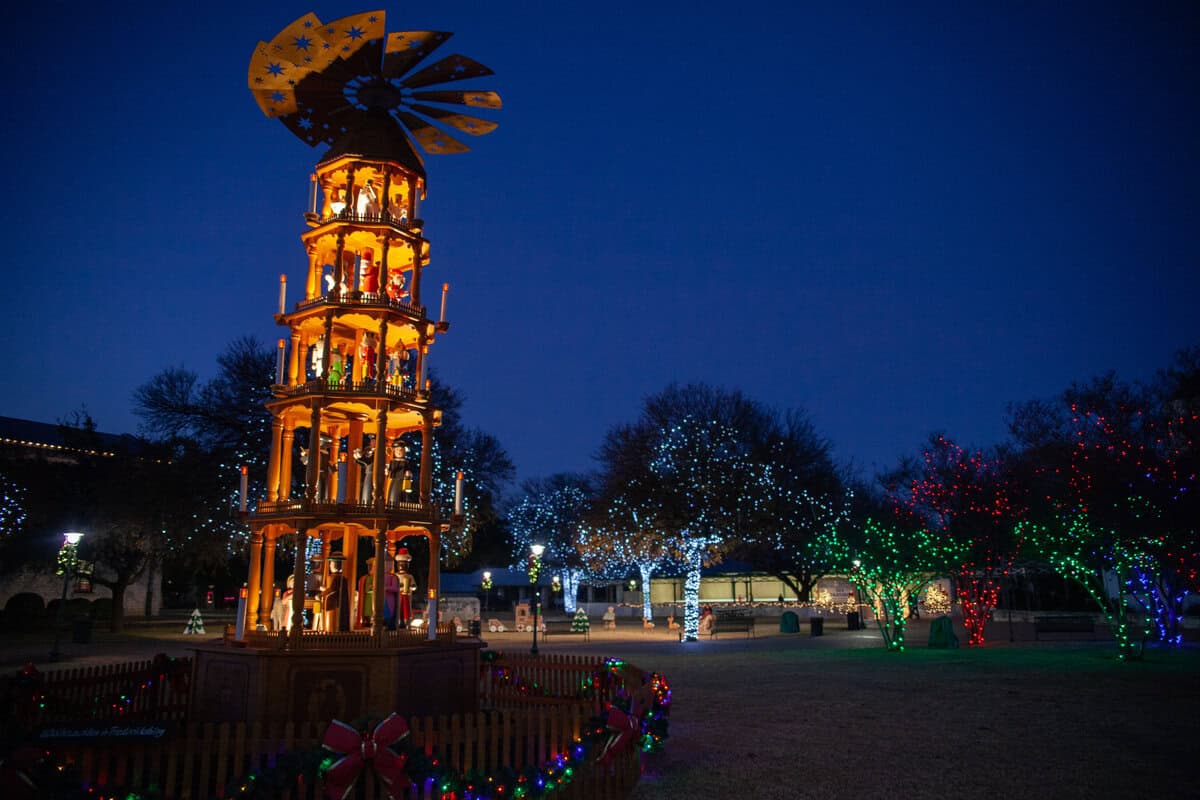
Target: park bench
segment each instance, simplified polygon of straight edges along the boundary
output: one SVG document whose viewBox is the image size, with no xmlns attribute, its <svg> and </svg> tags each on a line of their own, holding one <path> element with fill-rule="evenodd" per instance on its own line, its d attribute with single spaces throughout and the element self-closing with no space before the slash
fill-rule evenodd
<svg viewBox="0 0 1200 800">
<path fill-rule="evenodd" d="M 1035 641 L 1044 633 L 1084 633 L 1095 634 L 1095 620 L 1089 615 L 1048 615 L 1035 617 Z"/>
<path fill-rule="evenodd" d="M 717 614 L 712 633 L 709 638 L 714 638 L 722 633 L 744 632 L 749 637 L 753 637 L 755 621 L 752 616 L 741 614 Z"/>
<path fill-rule="evenodd" d="M 543 635 L 546 639 L 551 635 L 571 634 L 582 635 L 585 641 L 590 641 L 590 631 L 586 629 L 582 630 L 573 630 L 573 622 L 569 619 L 563 619 L 559 620 L 543 620 L 544 628 Z"/>
</svg>

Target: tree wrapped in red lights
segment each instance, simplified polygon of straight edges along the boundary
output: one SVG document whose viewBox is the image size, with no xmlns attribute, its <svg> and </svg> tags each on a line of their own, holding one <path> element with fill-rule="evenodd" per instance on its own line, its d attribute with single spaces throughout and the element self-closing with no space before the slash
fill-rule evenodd
<svg viewBox="0 0 1200 800">
<path fill-rule="evenodd" d="M 925 527 L 955 547 L 961 558 L 949 568 L 968 634 L 968 645 L 982 645 L 985 640 L 984 630 L 1000 600 L 1000 596 L 1019 551 L 1019 540 L 1013 536 L 1013 526 L 1023 510 L 1015 498 L 1018 492 L 1009 482 L 1001 454 L 966 450 L 944 435 L 934 434 L 923 454 L 923 462 L 902 468 L 888 478 L 889 496 L 897 517 Z"/>
</svg>

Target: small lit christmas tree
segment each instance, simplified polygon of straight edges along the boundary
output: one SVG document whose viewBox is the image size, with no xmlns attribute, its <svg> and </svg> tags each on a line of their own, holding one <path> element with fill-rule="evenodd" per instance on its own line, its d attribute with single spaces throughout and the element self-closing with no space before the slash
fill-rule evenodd
<svg viewBox="0 0 1200 800">
<path fill-rule="evenodd" d="M 572 632 L 588 632 L 590 629 L 590 622 L 583 608 L 577 608 L 571 623 L 571 628 Z"/>
<path fill-rule="evenodd" d="M 199 609 L 195 608 L 190 616 L 183 633 L 186 635 L 205 635 L 204 624 Z"/>
</svg>

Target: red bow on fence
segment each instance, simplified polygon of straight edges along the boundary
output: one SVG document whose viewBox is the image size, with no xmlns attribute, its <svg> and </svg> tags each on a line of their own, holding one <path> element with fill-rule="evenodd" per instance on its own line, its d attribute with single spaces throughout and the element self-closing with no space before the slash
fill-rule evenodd
<svg viewBox="0 0 1200 800">
<path fill-rule="evenodd" d="M 360 732 L 343 722 L 333 719 L 324 735 L 321 746 L 342 756 L 327 769 L 324 775 L 327 798 L 342 800 L 350 796 L 355 782 L 364 767 L 369 764 L 387 788 L 390 800 L 398 800 L 400 791 L 411 785 L 404 771 L 407 756 L 395 752 L 390 747 L 409 734 L 407 722 L 394 712 L 371 731 Z"/>
<path fill-rule="evenodd" d="M 597 757 L 597 765 L 606 766 L 618 755 L 639 739 L 642 733 L 642 719 L 644 712 L 640 697 L 635 695 L 632 699 L 629 714 L 614 705 L 609 708 L 607 719 L 607 728 L 612 734 Z"/>
</svg>

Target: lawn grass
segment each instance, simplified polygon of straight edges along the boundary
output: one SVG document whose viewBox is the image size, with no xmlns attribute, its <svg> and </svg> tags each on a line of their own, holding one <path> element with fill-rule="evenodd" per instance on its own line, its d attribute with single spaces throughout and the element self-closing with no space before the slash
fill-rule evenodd
<svg viewBox="0 0 1200 800">
<path fill-rule="evenodd" d="M 664 671 L 672 685 L 674 700 L 667 751 L 651 758 L 633 800 L 699 797 L 732 798 L 880 798 L 1013 797 L 1030 798 L 1197 797 L 1195 758 L 1200 704 L 1200 651 L 1149 651 L 1144 662 L 1118 663 L 1111 645 L 1090 642 L 945 651 L 912 649 L 902 654 L 876 649 L 801 649 L 786 647 L 693 655 L 671 654 L 639 666 Z"/>
</svg>

